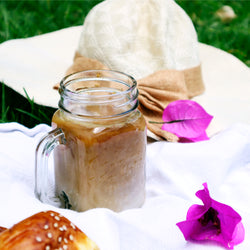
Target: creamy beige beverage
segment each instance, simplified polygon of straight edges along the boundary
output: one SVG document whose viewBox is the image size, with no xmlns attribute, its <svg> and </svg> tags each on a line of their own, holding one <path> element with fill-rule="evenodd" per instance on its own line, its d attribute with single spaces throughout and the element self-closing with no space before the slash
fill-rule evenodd
<svg viewBox="0 0 250 250">
<path fill-rule="evenodd" d="M 59 145 L 55 150 L 55 169 L 56 187 L 58 194 L 66 198 L 74 210 L 83 211 L 91 208 L 100 207 L 105 207 L 117 211 L 135 207 L 139 207 L 144 203 L 145 189 L 145 167 L 146 133 L 145 121 L 140 112 L 135 111 L 123 117 L 111 122 L 109 120 L 100 122 L 86 122 L 75 119 L 70 115 L 57 110 L 52 120 L 54 126 L 60 127 L 63 131 L 67 142 L 65 145 Z"/>
<path fill-rule="evenodd" d="M 93 208 L 103 207 L 118 211 L 139 207 L 143 204 L 145 195 L 145 165 L 146 143 L 146 124 L 144 118 L 138 109 L 138 96 L 137 83 L 132 77 L 120 72 L 105 70 L 89 70 L 75 73 L 65 77 L 61 82 L 59 91 L 60 95 L 59 108 L 55 113 L 52 120 L 53 131 L 49 132 L 39 143 L 36 150 L 35 185 L 35 194 L 41 201 L 52 204 L 58 204 L 58 196 L 60 199 L 59 206 L 79 211 L 83 211 Z M 54 171 L 48 170 L 48 157 L 54 150 Z"/>
</svg>

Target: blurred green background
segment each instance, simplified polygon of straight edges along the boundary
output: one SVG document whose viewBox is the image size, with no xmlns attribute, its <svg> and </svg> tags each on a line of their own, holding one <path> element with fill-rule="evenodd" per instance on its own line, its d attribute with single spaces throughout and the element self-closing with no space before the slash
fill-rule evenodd
<svg viewBox="0 0 250 250">
<path fill-rule="evenodd" d="M 197 32 L 199 41 L 219 48 L 231 53 L 237 57 L 250 67 L 250 1 L 246 0 L 234 0 L 229 1 L 223 0 L 177 0 L 176 2 L 185 10 L 192 20 Z M 81 25 L 84 19 L 92 7 L 102 1 L 94 0 L 62 1 L 54 0 L 41 0 L 25 1 L 21 0 L 17 1 L 7 0 L 9 1 L 0 0 L 0 43 L 11 39 L 20 38 L 24 38 L 46 33 L 72 26 Z M 0 118 L 0 122 L 18 122 L 28 127 L 32 127 L 40 123 L 45 123 L 50 124 L 51 118 L 55 110 L 52 108 L 42 106 L 35 104 L 34 100 L 27 95 L 26 99 L 2 83 L 0 83 L 0 101 L 1 105 Z M 237 17 L 229 21 L 222 21 L 216 13 L 221 7 L 226 5 L 232 7 Z"/>
</svg>

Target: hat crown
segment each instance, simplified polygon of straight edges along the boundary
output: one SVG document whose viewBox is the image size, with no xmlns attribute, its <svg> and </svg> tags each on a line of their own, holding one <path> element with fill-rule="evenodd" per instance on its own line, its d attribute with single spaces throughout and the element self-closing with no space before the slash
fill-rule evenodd
<svg viewBox="0 0 250 250">
<path fill-rule="evenodd" d="M 165 69 L 174 69 L 181 70 L 193 67 L 199 65 L 198 46 L 197 35 L 191 20 L 185 12 L 173 0 L 141 0 L 137 1 L 131 0 L 106 0 L 93 8 L 88 15 L 85 20 L 78 48 L 78 52 L 84 56 L 98 60 L 109 67 L 110 69 L 122 71 L 134 76 L 136 78 L 141 78 L 158 70 Z"/>
</svg>

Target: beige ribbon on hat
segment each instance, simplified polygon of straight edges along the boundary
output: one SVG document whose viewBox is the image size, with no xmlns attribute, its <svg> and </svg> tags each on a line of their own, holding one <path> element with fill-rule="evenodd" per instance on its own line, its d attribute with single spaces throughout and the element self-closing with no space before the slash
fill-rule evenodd
<svg viewBox="0 0 250 250">
<path fill-rule="evenodd" d="M 178 137 L 170 132 L 161 129 L 161 124 L 150 123 L 150 121 L 158 122 L 162 122 L 162 115 L 163 111 L 170 102 L 177 100 L 189 99 L 204 92 L 204 86 L 201 71 L 201 67 L 199 64 L 197 67 L 181 70 L 175 70 L 169 69 L 157 71 L 146 77 L 137 80 L 139 93 L 139 109 L 143 114 L 147 123 L 147 128 L 153 133 L 159 137 L 168 141 L 174 142 L 178 142 Z M 67 70 L 66 75 L 84 70 L 97 69 L 109 69 L 104 64 L 97 60 L 85 57 L 76 52 L 73 65 Z M 57 84 L 53 88 L 58 89 L 59 85 Z"/>
</svg>

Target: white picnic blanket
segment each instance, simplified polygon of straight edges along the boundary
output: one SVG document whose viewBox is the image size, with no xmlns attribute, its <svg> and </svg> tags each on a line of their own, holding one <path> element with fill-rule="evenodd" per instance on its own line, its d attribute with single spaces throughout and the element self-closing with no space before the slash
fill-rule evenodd
<svg viewBox="0 0 250 250">
<path fill-rule="evenodd" d="M 42 203 L 34 197 L 34 167 L 35 149 L 38 142 L 45 133 L 51 130 L 49 126 L 41 124 L 31 130 L 17 123 L 0 124 L 0 197 L 1 201 L 0 212 L 0 226 L 10 227 L 15 223 L 37 212 L 50 209 L 58 211 L 71 220 L 99 245 L 102 250 L 177 250 L 190 249 L 209 250 L 224 249 L 217 245 L 209 243 L 186 242 L 176 223 L 185 219 L 186 213 L 190 205 L 196 203 L 201 204 L 200 200 L 195 196 L 195 192 L 203 188 L 202 183 L 207 182 L 212 197 L 216 200 L 231 206 L 241 215 L 246 234 L 244 242 L 234 248 L 245 250 L 250 249 L 250 137 L 250 125 L 238 123 L 215 135 L 209 141 L 181 144 L 182 143 L 155 142 L 147 145 L 147 164 L 146 201 L 142 208 L 128 210 L 118 213 L 113 212 L 109 209 L 99 208 L 80 213 L 74 211 L 56 208 Z"/>
</svg>

